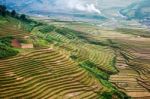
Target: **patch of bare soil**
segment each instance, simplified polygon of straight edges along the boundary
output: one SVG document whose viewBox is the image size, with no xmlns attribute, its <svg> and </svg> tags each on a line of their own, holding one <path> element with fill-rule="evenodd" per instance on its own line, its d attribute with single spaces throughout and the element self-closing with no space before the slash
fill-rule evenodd
<svg viewBox="0 0 150 99">
<path fill-rule="evenodd" d="M 128 92 L 128 95 L 136 98 L 136 97 L 138 98 L 139 97 L 139 99 L 146 99 L 147 96 L 147 99 L 150 99 L 150 92 Z M 145 97 L 145 98 L 144 98 Z M 149 97 L 149 98 L 148 98 Z"/>
<path fill-rule="evenodd" d="M 17 39 L 13 39 L 11 42 L 11 44 L 12 46 L 17 48 L 21 48 L 21 44 L 20 43 Z"/>
<path fill-rule="evenodd" d="M 21 48 L 26 49 L 30 48 L 34 48 L 33 44 L 21 44 Z"/>
</svg>

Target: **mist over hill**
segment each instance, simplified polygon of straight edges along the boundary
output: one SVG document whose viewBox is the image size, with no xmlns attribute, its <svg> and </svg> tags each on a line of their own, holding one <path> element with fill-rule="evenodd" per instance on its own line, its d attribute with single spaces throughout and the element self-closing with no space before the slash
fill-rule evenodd
<svg viewBox="0 0 150 99">
<path fill-rule="evenodd" d="M 138 19 L 142 20 L 148 18 L 150 18 L 150 7 L 149 3 L 150 5 L 150 0 L 141 0 L 143 1 L 136 2 L 132 4 L 125 8 L 126 9 L 121 10 L 121 13 L 126 16 L 130 19 Z"/>
<path fill-rule="evenodd" d="M 125 1 L 127 0 L 0 0 L 0 2 L 5 4 L 9 9 L 14 9 L 18 11 L 19 12 L 28 14 L 33 15 L 31 14 L 38 15 L 45 15 L 64 19 L 68 19 L 83 20 L 87 19 L 92 20 L 90 19 L 99 20 L 103 20 L 109 17 L 111 17 L 107 15 L 109 14 L 105 15 L 106 14 L 104 11 L 109 11 L 105 9 L 110 9 L 115 7 L 116 8 L 123 8 L 136 1 L 139 1 L 137 0 L 128 0 L 128 2 Z M 117 12 L 114 13 L 117 13 L 117 15 L 120 9 L 117 9 Z M 110 12 L 106 12 L 108 13 Z"/>
</svg>

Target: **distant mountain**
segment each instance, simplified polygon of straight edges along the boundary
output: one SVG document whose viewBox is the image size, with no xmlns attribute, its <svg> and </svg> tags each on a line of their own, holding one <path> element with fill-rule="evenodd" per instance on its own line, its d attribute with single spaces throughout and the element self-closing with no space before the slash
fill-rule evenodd
<svg viewBox="0 0 150 99">
<path fill-rule="evenodd" d="M 10 9 L 14 9 L 21 12 L 27 12 L 32 9 L 36 9 L 34 8 L 38 9 L 38 6 L 42 5 L 43 3 L 43 1 L 41 0 L 16 0 L 18 1 L 14 0 L 6 0 L 6 6 Z M 36 4 L 37 6 L 37 7 L 35 6 Z"/>
<path fill-rule="evenodd" d="M 120 13 L 125 16 L 129 19 L 133 19 L 144 20 L 149 20 L 150 18 L 150 0 L 141 0 L 141 1 L 134 3 L 130 5 L 124 9 L 121 10 Z"/>
<path fill-rule="evenodd" d="M 62 21 L 66 20 L 69 21 L 90 21 L 95 22 L 99 20 L 99 21 L 103 21 L 107 19 L 107 18 L 98 14 L 94 14 L 82 13 L 78 12 L 80 13 L 76 13 L 70 12 L 71 13 L 65 12 L 54 12 L 40 11 L 30 11 L 29 13 L 34 16 L 41 16 L 39 17 L 43 16 L 41 17 L 46 16 L 47 16 L 52 19 L 58 19 Z"/>
<path fill-rule="evenodd" d="M 6 0 L 6 4 L 7 8 L 11 10 L 12 9 L 14 9 L 19 12 L 22 13 L 33 15 L 41 15 L 57 18 L 61 18 L 63 21 L 63 17 L 65 19 L 69 18 L 73 20 L 79 19 L 83 20 L 81 19 L 93 20 L 91 19 L 96 20 L 102 20 L 107 19 L 104 16 L 99 13 L 89 13 L 85 11 L 81 11 L 76 9 L 70 9 L 66 7 L 65 9 L 65 5 L 61 4 L 56 2 L 56 0 Z M 98 11 L 99 10 L 95 9 L 93 5 L 91 7 L 91 5 L 87 7 L 90 12 L 91 11 L 94 9 L 94 11 Z M 86 6 L 81 5 L 82 7 L 86 7 Z M 62 1 L 64 0 L 59 0 Z M 64 4 L 66 3 L 65 1 Z M 86 10 L 85 8 L 83 9 Z"/>
</svg>

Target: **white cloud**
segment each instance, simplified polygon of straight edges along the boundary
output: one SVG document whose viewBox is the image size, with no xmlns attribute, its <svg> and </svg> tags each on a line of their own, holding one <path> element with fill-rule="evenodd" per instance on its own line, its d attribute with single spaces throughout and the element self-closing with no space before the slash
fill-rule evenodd
<svg viewBox="0 0 150 99">
<path fill-rule="evenodd" d="M 95 12 L 99 14 L 101 14 L 100 10 L 96 8 L 94 4 L 89 4 L 91 5 L 87 4 L 87 11 L 90 12 Z"/>
<path fill-rule="evenodd" d="M 57 8 L 58 7 L 61 9 L 75 10 L 84 12 L 95 13 L 101 14 L 101 11 L 97 8 L 96 7 L 94 3 L 95 2 L 93 2 L 89 0 L 56 0 L 55 4 Z"/>
</svg>

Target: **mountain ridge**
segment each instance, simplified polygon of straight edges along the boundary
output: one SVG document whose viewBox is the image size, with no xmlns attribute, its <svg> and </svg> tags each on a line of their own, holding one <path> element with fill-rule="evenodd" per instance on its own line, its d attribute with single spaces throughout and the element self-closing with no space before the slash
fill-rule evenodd
<svg viewBox="0 0 150 99">
<path fill-rule="evenodd" d="M 144 0 L 142 1 L 136 2 L 130 5 L 124 9 L 121 10 L 120 13 L 127 17 L 129 19 L 134 19 L 143 20 L 149 18 L 150 18 L 150 8 L 149 3 L 150 5 L 150 0 Z"/>
</svg>

